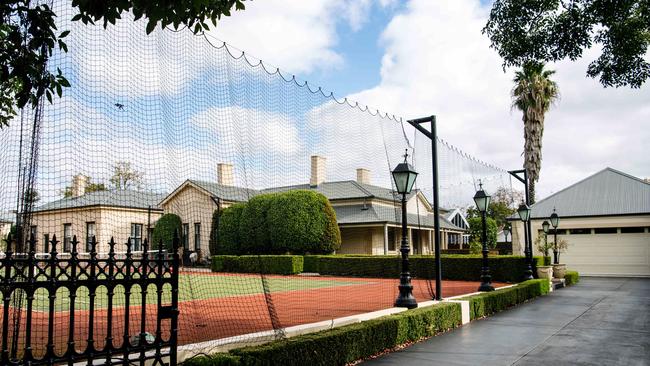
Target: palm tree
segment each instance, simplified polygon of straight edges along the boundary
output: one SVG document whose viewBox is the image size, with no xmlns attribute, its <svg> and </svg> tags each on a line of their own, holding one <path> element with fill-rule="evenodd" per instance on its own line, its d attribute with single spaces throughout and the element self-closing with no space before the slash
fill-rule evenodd
<svg viewBox="0 0 650 366">
<path fill-rule="evenodd" d="M 521 70 L 516 72 L 514 80 L 516 86 L 512 89 L 513 107 L 523 112 L 524 132 L 524 162 L 523 167 L 528 171 L 529 185 L 529 195 L 531 204 L 535 202 L 535 184 L 538 180 L 541 168 L 542 154 L 542 139 L 545 115 L 554 101 L 559 97 L 559 90 L 557 84 L 549 78 L 556 71 L 544 70 L 544 63 L 533 61 L 527 61 L 523 65 Z"/>
</svg>

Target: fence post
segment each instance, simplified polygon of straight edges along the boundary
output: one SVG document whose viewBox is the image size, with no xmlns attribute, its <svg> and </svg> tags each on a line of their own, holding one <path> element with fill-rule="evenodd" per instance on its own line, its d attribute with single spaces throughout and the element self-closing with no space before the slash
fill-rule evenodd
<svg viewBox="0 0 650 366">
<path fill-rule="evenodd" d="M 11 264 L 11 259 L 12 255 L 11 244 L 13 238 L 10 232 L 6 240 L 7 248 L 4 259 L 5 265 L 5 274 L 2 283 L 3 293 L 2 291 L 3 299 L 2 347 L 2 354 L 1 356 L 2 364 L 5 365 L 9 363 L 8 337 L 9 315 L 9 310 L 11 295 L 11 287 L 9 286 L 10 282 L 12 265 Z"/>
<path fill-rule="evenodd" d="M 178 253 L 180 240 L 178 235 L 178 231 L 176 230 L 174 235 L 172 248 L 173 252 L 172 269 L 172 279 L 171 284 L 172 290 L 172 311 L 171 326 L 170 349 L 170 365 L 173 366 L 177 365 L 177 353 L 178 333 L 178 317 L 179 313 L 178 308 L 178 298 L 179 276 L 179 255 Z"/>
<path fill-rule="evenodd" d="M 35 288 L 34 264 L 36 240 L 32 232 L 29 241 L 28 264 L 28 274 L 26 290 L 27 308 L 25 330 L 24 362 L 28 364 L 33 360 L 33 356 L 31 344 L 32 313 Z"/>
</svg>

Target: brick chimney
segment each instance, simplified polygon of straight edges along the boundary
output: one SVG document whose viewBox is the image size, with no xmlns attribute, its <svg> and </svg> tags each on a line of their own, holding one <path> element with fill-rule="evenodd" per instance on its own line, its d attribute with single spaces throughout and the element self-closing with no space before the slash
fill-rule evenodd
<svg viewBox="0 0 650 366">
<path fill-rule="evenodd" d="M 319 156 L 313 155 L 315 156 L 311 156 L 311 168 L 310 187 L 317 187 L 326 180 L 326 158 Z"/>
<path fill-rule="evenodd" d="M 217 166 L 217 180 L 218 184 L 226 186 L 234 186 L 234 180 L 233 165 L 225 163 L 219 163 Z"/>
<path fill-rule="evenodd" d="M 88 182 L 88 177 L 82 174 L 78 174 L 74 176 L 73 175 L 72 188 L 72 197 L 79 197 L 85 194 L 86 187 Z"/>
<path fill-rule="evenodd" d="M 356 171 L 356 179 L 358 183 L 363 184 L 370 184 L 370 170 L 363 168 L 357 168 Z"/>
</svg>

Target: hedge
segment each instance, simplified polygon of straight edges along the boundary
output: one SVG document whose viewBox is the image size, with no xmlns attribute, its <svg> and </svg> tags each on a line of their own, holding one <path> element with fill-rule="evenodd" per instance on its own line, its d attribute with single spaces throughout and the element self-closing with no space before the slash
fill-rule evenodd
<svg viewBox="0 0 650 366">
<path fill-rule="evenodd" d="M 278 274 L 289 275 L 303 272 L 303 256 L 287 255 L 250 255 L 240 256 L 218 255 L 212 257 L 212 272 L 219 272 L 254 273 Z"/>
<path fill-rule="evenodd" d="M 467 297 L 459 299 L 469 301 L 470 305 L 470 319 L 480 318 L 503 310 L 536 297 L 547 294 L 550 289 L 549 281 L 544 279 L 537 279 L 523 282 L 514 287 Z"/>
<path fill-rule="evenodd" d="M 339 249 L 341 242 L 340 232 L 336 219 L 335 211 L 326 197 L 319 193 L 308 190 L 294 190 L 285 192 L 257 195 L 247 202 L 234 205 L 223 210 L 220 218 L 219 233 L 219 242 L 215 254 L 283 254 L 287 253 L 298 254 L 310 253 L 321 254 L 331 253 Z"/>
<path fill-rule="evenodd" d="M 304 272 L 314 272 L 323 275 L 366 277 L 393 278 L 400 270 L 400 258 L 396 256 L 375 256 L 331 255 L 311 256 L 307 255 L 304 261 Z M 481 255 L 441 255 L 443 278 L 449 280 L 475 280 L 480 278 L 482 263 Z M 525 257 L 519 256 L 497 256 L 489 258 L 489 262 L 493 281 L 514 283 L 522 280 L 526 266 Z M 432 256 L 410 255 L 411 277 L 431 279 L 435 278 L 435 258 Z M 541 263 L 541 257 L 535 257 L 533 272 L 535 272 L 536 267 L 535 263 Z"/>
<path fill-rule="evenodd" d="M 152 235 L 152 248 L 157 249 L 160 242 L 162 242 L 165 249 L 170 250 L 172 249 L 174 235 L 177 234 L 180 238 L 181 232 L 182 220 L 178 215 L 169 213 L 161 216 L 156 223 Z"/>
<path fill-rule="evenodd" d="M 200 357 L 187 361 L 183 364 L 193 366 L 213 365 L 226 366 L 235 365 L 239 366 L 288 365 L 344 365 L 374 355 L 402 344 L 419 340 L 459 326 L 461 322 L 461 312 L 459 303 L 442 303 L 429 307 L 421 308 L 360 323 L 340 327 L 316 333 L 303 335 L 262 345 L 231 350 L 229 354 L 224 354 L 220 356 Z"/>
<path fill-rule="evenodd" d="M 565 285 L 568 286 L 576 284 L 579 282 L 579 273 L 576 271 L 566 271 L 564 279 L 565 279 Z"/>
</svg>

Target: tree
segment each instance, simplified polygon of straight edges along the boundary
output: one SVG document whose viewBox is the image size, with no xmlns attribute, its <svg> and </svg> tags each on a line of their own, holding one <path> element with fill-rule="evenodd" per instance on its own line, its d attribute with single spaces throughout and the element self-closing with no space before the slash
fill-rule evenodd
<svg viewBox="0 0 650 366">
<path fill-rule="evenodd" d="M 29 104 L 35 107 L 43 95 L 51 102 L 55 92 L 60 98 L 64 87 L 71 86 L 59 68 L 54 74 L 47 69 L 48 59 L 56 48 L 67 53 L 67 46 L 64 40 L 70 31 L 58 32 L 55 23 L 56 15 L 48 5 L 36 0 L 8 0 L 0 3 L 0 93 L 0 128 L 8 125 L 10 120 L 16 115 L 16 108 L 22 108 Z M 143 0 L 104 1 L 96 0 L 72 0 L 71 6 L 78 12 L 71 20 L 87 23 L 103 22 L 104 28 L 120 19 L 123 12 L 132 12 L 136 20 L 142 18 L 149 19 L 145 30 L 149 35 L 158 25 L 162 28 L 172 27 L 177 30 L 181 25 L 186 26 L 197 34 L 209 29 L 208 20 L 214 27 L 222 16 L 230 16 L 232 9 L 244 10 L 244 0 L 201 0 L 185 1 Z"/>
<path fill-rule="evenodd" d="M 24 194 L 24 201 L 25 205 L 33 205 L 39 201 L 40 201 L 40 195 L 38 191 L 33 188 L 27 188 Z"/>
<path fill-rule="evenodd" d="M 470 226 L 469 230 L 470 238 L 470 242 L 475 242 L 482 243 L 482 221 L 480 217 L 474 217 L 467 220 Z M 490 250 L 496 248 L 497 242 L 497 228 L 496 221 L 488 216 L 486 219 L 487 245 Z"/>
<path fill-rule="evenodd" d="M 171 251 L 173 242 L 174 235 L 178 235 L 180 239 L 181 232 L 182 220 L 178 215 L 169 213 L 161 216 L 156 223 L 152 235 L 151 242 L 152 240 L 151 249 L 158 249 L 159 244 L 163 242 L 163 248 Z"/>
<path fill-rule="evenodd" d="M 114 173 L 110 180 L 111 187 L 116 190 L 137 189 L 141 189 L 143 182 L 143 173 L 135 170 L 131 167 L 131 163 L 122 161 L 116 163 L 114 167 Z"/>
<path fill-rule="evenodd" d="M 628 86 L 638 89 L 650 76 L 650 64 L 644 58 L 650 44 L 650 0 L 629 0 L 615 1 L 593 0 L 572 0 L 568 1 L 550 0 L 496 0 L 492 7 L 489 19 L 482 32 L 490 38 L 491 45 L 503 59 L 503 67 L 521 66 L 530 61 L 554 62 L 568 58 L 573 61 L 581 57 L 584 50 L 599 45 L 602 49 L 600 56 L 589 64 L 586 73 L 589 77 L 598 78 L 601 84 L 606 87 Z"/>
<path fill-rule="evenodd" d="M 107 188 L 104 183 L 96 183 L 92 182 L 92 178 L 87 176 L 87 180 L 88 182 L 85 188 L 84 193 L 84 194 L 94 192 L 107 190 Z M 73 196 L 72 187 L 68 186 L 64 188 L 63 194 L 64 198 L 69 198 Z"/>
<path fill-rule="evenodd" d="M 524 162 L 523 166 L 528 172 L 530 204 L 535 203 L 535 184 L 538 180 L 541 169 L 542 155 L 542 139 L 545 115 L 551 105 L 559 97 L 559 90 L 557 84 L 549 78 L 555 72 L 550 70 L 544 70 L 544 64 L 536 61 L 526 61 L 521 70 L 516 72 L 514 80 L 515 85 L 512 91 L 513 107 L 523 112 L 522 119 L 524 123 Z"/>
<path fill-rule="evenodd" d="M 518 191 L 510 190 L 500 186 L 491 196 L 491 200 L 486 213 L 487 217 L 494 219 L 498 229 L 500 229 L 504 227 L 509 216 L 516 212 L 516 203 L 521 202 L 522 193 Z M 480 212 L 474 207 L 467 208 L 467 218 L 480 218 Z"/>
</svg>

